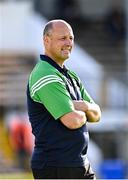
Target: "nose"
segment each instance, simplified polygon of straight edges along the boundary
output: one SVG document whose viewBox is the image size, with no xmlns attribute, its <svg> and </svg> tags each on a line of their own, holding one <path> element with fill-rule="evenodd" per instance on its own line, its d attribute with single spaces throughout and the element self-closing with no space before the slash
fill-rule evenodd
<svg viewBox="0 0 128 180">
<path fill-rule="evenodd" d="M 65 43 L 67 46 L 71 46 L 73 43 L 74 42 L 70 39 L 66 39 Z"/>
</svg>

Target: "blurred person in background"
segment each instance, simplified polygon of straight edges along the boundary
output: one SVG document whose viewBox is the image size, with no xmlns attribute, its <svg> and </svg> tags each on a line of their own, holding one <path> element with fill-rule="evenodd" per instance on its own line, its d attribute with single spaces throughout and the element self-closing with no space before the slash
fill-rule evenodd
<svg viewBox="0 0 128 180">
<path fill-rule="evenodd" d="M 87 158 L 87 152 L 89 137 L 87 126 L 87 122 L 97 122 L 100 120 L 101 114 L 100 108 L 90 96 L 82 84 L 79 78 L 76 74 L 65 67 L 64 63 L 69 57 L 74 44 L 74 36 L 72 28 L 66 21 L 58 19 L 52 20 L 47 23 L 44 29 L 43 36 L 43 41 L 45 49 L 44 55 L 40 55 L 40 60 L 34 68 L 30 75 L 27 91 L 27 99 L 29 119 L 32 126 L 32 131 L 35 137 L 35 145 L 31 163 L 32 172 L 35 179 L 95 179 L 95 175 Z"/>
<path fill-rule="evenodd" d="M 115 42 L 117 43 L 121 41 L 120 40 L 124 39 L 126 36 L 126 29 L 125 22 L 126 20 L 124 12 L 119 9 L 115 8 L 113 9 L 111 9 L 111 10 L 106 18 L 106 29 L 111 36 L 111 37 L 114 41 Z"/>
<path fill-rule="evenodd" d="M 22 169 L 23 170 L 29 170 L 29 164 L 28 162 L 30 158 L 32 151 L 33 147 L 33 143 L 31 131 L 31 127 L 28 121 L 25 118 L 27 117 L 23 117 L 18 113 L 10 119 L 9 126 L 8 125 L 9 131 L 9 141 L 12 149 L 16 158 L 18 168 Z"/>
</svg>

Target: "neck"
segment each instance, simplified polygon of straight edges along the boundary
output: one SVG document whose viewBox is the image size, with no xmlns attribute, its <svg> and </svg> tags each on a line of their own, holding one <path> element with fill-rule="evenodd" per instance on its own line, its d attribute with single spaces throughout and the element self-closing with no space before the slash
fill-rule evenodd
<svg viewBox="0 0 128 180">
<path fill-rule="evenodd" d="M 45 55 L 52 59 L 54 61 L 61 67 L 63 68 L 64 62 L 64 61 L 57 59 L 56 59 L 48 54 L 46 52 Z"/>
</svg>

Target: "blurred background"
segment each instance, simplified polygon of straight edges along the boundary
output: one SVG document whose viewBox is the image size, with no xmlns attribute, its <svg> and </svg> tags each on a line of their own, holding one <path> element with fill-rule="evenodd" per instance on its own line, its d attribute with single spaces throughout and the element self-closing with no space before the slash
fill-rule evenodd
<svg viewBox="0 0 128 180">
<path fill-rule="evenodd" d="M 0 0 L 0 176 L 6 173 L 10 174 L 16 172 L 20 172 L 31 173 L 29 165 L 30 158 L 33 147 L 34 138 L 31 133 L 31 128 L 28 120 L 26 104 L 26 87 L 29 74 L 39 58 L 40 53 L 43 53 L 43 49 L 42 34 L 45 23 L 49 20 L 56 18 L 60 18 L 65 20 L 71 24 L 73 28 L 75 36 L 75 46 L 70 59 L 66 63 L 69 68 L 76 71 L 90 94 L 100 106 L 102 110 L 102 115 L 101 122 L 96 124 L 88 124 L 90 135 L 90 140 L 88 154 L 90 160 L 98 178 L 107 179 L 124 179 L 128 178 L 128 0 Z"/>
</svg>

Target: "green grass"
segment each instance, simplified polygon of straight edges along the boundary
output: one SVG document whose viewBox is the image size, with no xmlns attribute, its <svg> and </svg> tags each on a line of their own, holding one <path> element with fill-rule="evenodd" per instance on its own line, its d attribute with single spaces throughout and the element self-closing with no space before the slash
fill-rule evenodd
<svg viewBox="0 0 128 180">
<path fill-rule="evenodd" d="M 6 173 L 0 173 L 0 179 L 34 179 L 31 173 L 10 173 L 4 174 Z"/>
</svg>

